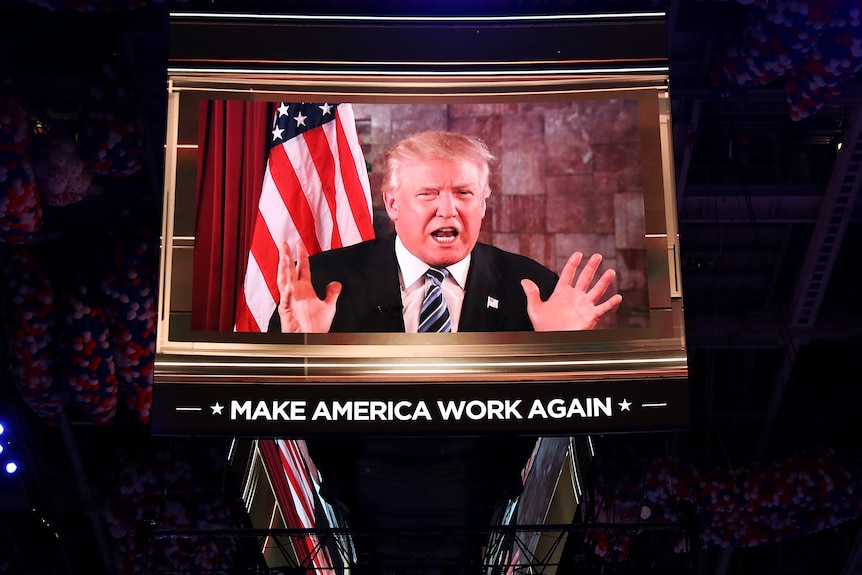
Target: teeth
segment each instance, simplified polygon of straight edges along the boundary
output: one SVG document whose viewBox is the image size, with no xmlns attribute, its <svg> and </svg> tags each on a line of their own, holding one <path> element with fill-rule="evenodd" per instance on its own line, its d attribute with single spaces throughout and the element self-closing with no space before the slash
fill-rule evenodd
<svg viewBox="0 0 862 575">
<path fill-rule="evenodd" d="M 444 228 L 432 232 L 432 236 L 438 243 L 442 243 L 446 244 L 454 242 L 458 235 L 459 235 L 458 231 L 453 228 Z"/>
<path fill-rule="evenodd" d="M 442 236 L 434 235 L 436 236 L 432 236 L 437 242 L 442 243 L 451 243 L 455 241 L 456 237 L 454 236 Z"/>
</svg>

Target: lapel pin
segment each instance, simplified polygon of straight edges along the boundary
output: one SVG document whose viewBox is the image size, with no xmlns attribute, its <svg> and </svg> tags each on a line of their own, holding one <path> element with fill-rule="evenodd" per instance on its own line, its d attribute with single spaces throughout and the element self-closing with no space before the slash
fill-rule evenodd
<svg viewBox="0 0 862 575">
<path fill-rule="evenodd" d="M 487 303 L 487 308 L 496 309 L 498 309 L 499 301 L 496 299 L 490 296 L 488 296 Z"/>
</svg>

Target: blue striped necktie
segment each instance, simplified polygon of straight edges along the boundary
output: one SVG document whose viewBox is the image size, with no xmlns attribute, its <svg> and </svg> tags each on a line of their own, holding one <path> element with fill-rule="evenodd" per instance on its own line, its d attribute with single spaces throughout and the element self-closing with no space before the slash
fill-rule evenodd
<svg viewBox="0 0 862 575">
<path fill-rule="evenodd" d="M 442 292 L 441 284 L 445 277 L 449 276 L 449 271 L 445 268 L 430 267 L 425 274 L 431 282 L 422 305 L 420 314 L 418 332 L 428 332 L 432 333 L 451 332 L 451 320 L 448 308 Z"/>
</svg>

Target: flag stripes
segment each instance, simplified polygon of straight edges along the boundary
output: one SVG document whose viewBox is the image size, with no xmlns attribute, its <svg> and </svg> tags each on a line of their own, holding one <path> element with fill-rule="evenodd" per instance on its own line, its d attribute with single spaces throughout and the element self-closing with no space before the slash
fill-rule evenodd
<svg viewBox="0 0 862 575">
<path fill-rule="evenodd" d="M 276 440 L 281 455 L 281 465 L 285 472 L 290 487 L 290 491 L 293 504 L 293 510 L 297 517 L 302 528 L 310 529 L 315 527 L 314 513 L 313 488 L 307 480 L 307 474 L 300 451 L 294 441 Z"/>
<path fill-rule="evenodd" d="M 370 193 L 364 193 L 364 190 L 369 189 L 366 165 L 363 154 L 353 154 L 348 157 L 341 158 L 341 179 L 350 209 L 349 213 L 352 217 L 349 222 L 338 221 L 343 230 L 346 225 L 355 225 L 361 238 L 370 238 L 374 236 L 371 201 Z M 361 150 L 358 135 L 355 129 L 345 129 L 344 126 L 355 126 L 355 120 L 351 106 L 344 113 L 346 123 L 336 125 L 336 144 L 338 149 Z M 348 212 L 344 211 L 342 215 L 346 218 Z"/>
<path fill-rule="evenodd" d="M 281 515 L 284 525 L 292 529 L 311 529 L 316 528 L 314 509 L 314 489 L 297 442 L 292 440 L 260 439 L 258 443 L 258 449 L 276 500 L 276 510 Z M 315 534 L 291 536 L 294 551 L 301 566 L 320 575 L 334 575 L 331 558 L 326 550 L 321 548 L 320 542 Z"/>
<path fill-rule="evenodd" d="M 350 104 L 281 104 L 274 118 L 270 155 L 268 159 L 254 228 L 245 277 L 237 307 L 236 331 L 264 332 L 278 302 L 278 292 L 276 284 L 279 243 L 286 242 L 294 253 L 301 241 L 310 254 L 359 242 L 373 237 L 370 186 L 355 124 L 355 118 Z"/>
</svg>

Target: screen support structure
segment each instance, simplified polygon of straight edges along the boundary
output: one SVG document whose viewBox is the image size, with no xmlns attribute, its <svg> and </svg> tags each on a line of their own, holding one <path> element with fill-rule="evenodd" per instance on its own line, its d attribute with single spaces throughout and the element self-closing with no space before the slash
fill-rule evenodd
<svg viewBox="0 0 862 575">
<path fill-rule="evenodd" d="M 165 197 L 152 432 L 162 435 L 217 435 L 246 438 L 303 438 L 357 433 L 375 435 L 490 435 L 510 433 L 572 439 L 570 453 L 583 450 L 589 434 L 677 429 L 689 425 L 686 353 L 673 173 L 664 13 L 467 18 L 420 18 L 176 13 L 171 14 Z M 201 243 L 196 234 L 196 183 L 199 178 L 200 107 L 208 101 L 279 102 L 348 102 L 358 106 L 479 106 L 522 109 L 550 102 L 575 108 L 620 101 L 634 101 L 643 218 L 637 232 L 643 245 L 643 322 L 582 333 L 458 333 L 424 340 L 417 334 L 254 334 L 192 329 L 191 308 L 195 279 L 191 271 Z M 520 540 L 530 526 L 512 526 L 489 536 Z M 523 546 L 535 555 L 547 548 L 532 531 Z M 310 536 L 295 530 L 265 533 L 274 537 Z M 547 517 L 539 517 L 541 531 L 555 531 Z M 572 463 L 571 476 L 584 475 L 579 463 Z M 577 526 L 568 525 L 557 532 L 562 539 Z M 505 561 L 505 551 L 487 561 Z"/>
<path fill-rule="evenodd" d="M 155 433 L 272 436 L 360 432 L 401 434 L 406 432 L 491 433 L 503 429 L 542 434 L 679 428 L 688 424 L 687 367 L 682 313 L 663 13 L 496 18 L 376 18 L 174 13 L 171 17 L 165 200 L 153 421 Z M 477 105 L 518 108 L 548 101 L 581 105 L 624 99 L 636 101 L 642 183 L 645 298 L 644 325 L 587 332 L 451 334 L 426 340 L 427 334 L 251 334 L 199 331 L 191 328 L 192 261 L 195 257 L 195 191 L 201 102 L 216 100 L 265 101 L 349 101 L 358 106 Z M 444 419 L 440 406 L 472 401 L 475 418 Z M 480 417 L 498 406 L 509 406 L 509 419 Z M 444 34 L 452 42 L 421 42 Z M 351 411 L 347 420 L 332 413 Z M 298 408 L 283 416 L 286 404 Z M 422 401 L 432 415 L 421 413 Z"/>
</svg>

